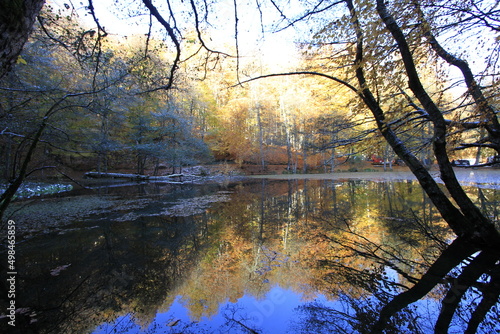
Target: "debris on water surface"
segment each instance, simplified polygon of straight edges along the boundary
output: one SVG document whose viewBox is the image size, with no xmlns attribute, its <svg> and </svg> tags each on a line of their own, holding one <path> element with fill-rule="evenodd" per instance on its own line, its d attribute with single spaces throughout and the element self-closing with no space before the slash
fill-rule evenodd
<svg viewBox="0 0 500 334">
<path fill-rule="evenodd" d="M 214 195 L 209 195 L 187 199 L 179 200 L 177 204 L 163 211 L 162 215 L 178 217 L 185 217 L 204 213 L 207 208 L 213 203 L 222 202 L 226 202 L 230 200 L 229 196 L 225 194 L 216 194 Z"/>
<path fill-rule="evenodd" d="M 180 199 L 175 202 L 169 202 L 165 204 L 172 205 L 159 212 L 153 213 L 129 212 L 120 217 L 115 219 L 115 221 L 125 222 L 134 220 L 140 217 L 165 216 L 176 217 L 186 217 L 204 213 L 211 204 L 221 202 L 226 202 L 230 200 L 229 192 L 220 192 L 213 195 L 208 195 L 191 198 Z"/>
<path fill-rule="evenodd" d="M 72 264 L 69 264 L 65 265 L 59 266 L 51 270 L 50 273 L 53 276 L 58 276 L 61 272 L 62 271 L 67 269 Z"/>
</svg>

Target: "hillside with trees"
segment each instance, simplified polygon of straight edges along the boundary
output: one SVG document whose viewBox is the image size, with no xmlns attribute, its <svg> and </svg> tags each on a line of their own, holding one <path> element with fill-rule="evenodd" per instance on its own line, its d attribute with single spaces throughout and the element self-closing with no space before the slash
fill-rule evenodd
<svg viewBox="0 0 500 334">
<path fill-rule="evenodd" d="M 155 174 L 164 169 L 174 172 L 181 167 L 212 162 L 230 162 L 239 165 L 256 165 L 263 174 L 269 165 L 281 165 L 286 172 L 333 171 L 338 164 L 377 156 L 386 161 L 393 161 L 397 156 L 376 130 L 376 119 L 367 112 L 356 96 L 357 90 L 352 84 L 356 69 L 348 64 L 355 59 L 355 31 L 327 29 L 328 23 L 315 23 L 317 30 L 309 41 L 296 44 L 293 62 L 282 68 L 263 58 L 256 49 L 241 59 L 231 55 L 238 53 L 234 45 L 222 45 L 231 51 L 225 53 L 210 49 L 205 40 L 210 31 L 202 31 L 201 22 L 183 35 L 182 58 L 152 31 L 146 36 L 109 34 L 100 26 L 89 28 L 77 11 L 68 5 L 62 8 L 47 6 L 40 12 L 31 37 L 2 86 L 2 157 L 6 163 L 1 167 L 4 180 L 15 178 L 26 159 L 31 139 L 43 127 L 37 148 L 31 154 L 30 170 L 52 167 L 70 170 L 106 172 L 116 170 Z M 384 30 L 371 32 L 366 41 L 364 61 L 374 62 L 365 68 L 365 79 L 373 83 L 378 105 L 388 108 L 387 117 L 405 143 L 421 161 L 433 161 L 430 146 L 433 134 L 423 112 L 406 89 L 403 65 L 392 53 L 391 40 L 384 44 Z M 478 157 L 480 163 L 495 154 L 495 146 L 486 142 L 493 137 L 474 118 L 468 96 L 459 94 L 445 68 L 446 63 L 427 49 L 417 49 L 415 55 L 430 95 L 446 110 L 447 121 L 453 128 L 448 141 L 456 144 L 449 153 L 452 158 Z M 340 24 L 347 14 L 339 11 L 331 19 Z M 486 91 L 493 91 L 494 80 L 485 75 L 490 86 Z M 389 82 L 385 81 L 386 73 L 393 73 Z"/>
<path fill-rule="evenodd" d="M 28 157 L 29 145 L 43 127 L 35 149 L 29 154 L 30 164 L 29 170 L 54 168 L 65 170 L 109 172 L 119 170 L 156 175 L 161 168 L 175 173 L 180 167 L 213 162 L 230 162 L 240 166 L 248 164 L 258 166 L 255 170 L 266 171 L 268 165 L 281 165 L 283 170 L 290 172 L 333 171 L 339 163 L 376 155 L 393 160 L 395 156 L 376 132 L 373 118 L 364 113 L 345 85 L 305 74 L 275 77 L 244 83 L 243 74 L 257 77 L 274 72 L 274 68 L 259 56 L 241 60 L 226 54 L 210 51 L 194 30 L 185 36 L 184 60 L 176 66 L 171 63 L 175 55 L 157 36 L 109 35 L 103 30 L 86 27 L 76 11 L 68 6 L 58 9 L 47 6 L 41 11 L 30 38 L 12 70 L 2 81 L 2 157 L 5 162 L 2 166 L 2 177 L 6 180 L 14 179 Z M 295 47 L 295 67 L 286 69 L 293 74 L 298 67 L 309 73 L 333 70 L 341 65 L 341 59 L 329 59 L 333 47 L 322 45 L 321 36 L 317 35 L 311 45 L 301 44 Z M 417 146 L 423 146 L 430 135 L 424 130 L 414 130 L 405 136 Z M 177 74 L 172 79 L 171 71 L 175 66 Z"/>
</svg>

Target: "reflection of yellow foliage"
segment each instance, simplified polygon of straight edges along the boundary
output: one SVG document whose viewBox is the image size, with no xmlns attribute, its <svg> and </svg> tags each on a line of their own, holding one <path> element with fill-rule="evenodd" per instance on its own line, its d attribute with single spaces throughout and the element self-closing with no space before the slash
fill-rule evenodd
<svg viewBox="0 0 500 334">
<path fill-rule="evenodd" d="M 265 295 L 273 285 L 278 284 L 282 287 L 312 295 L 308 278 L 308 269 L 299 261 L 300 253 L 294 246 L 289 244 L 295 240 L 289 240 L 287 247 L 294 250 L 293 255 L 284 251 L 282 234 L 280 230 L 268 238 L 264 244 L 258 238 L 244 237 L 238 229 L 242 226 L 238 223 L 227 225 L 219 237 L 218 241 L 206 254 L 180 293 L 183 297 L 183 301 L 190 311 L 193 318 L 198 319 L 215 314 L 220 304 L 226 301 L 235 302 L 247 292 L 257 297 Z M 249 221 L 247 225 L 254 229 L 258 228 L 258 220 Z"/>
<path fill-rule="evenodd" d="M 208 222 L 208 244 L 194 271 L 176 293 L 183 296 L 182 302 L 187 306 L 194 320 L 216 314 L 221 304 L 227 301 L 235 302 L 247 292 L 257 298 L 265 296 L 272 286 L 277 285 L 301 294 L 307 299 L 313 299 L 318 292 L 332 299 L 345 294 L 353 298 L 365 297 L 370 289 L 377 289 L 377 284 L 383 279 L 388 264 L 392 264 L 413 276 L 420 276 L 425 265 L 424 259 L 434 257 L 437 249 L 434 245 L 431 251 L 426 251 L 433 243 L 414 228 L 405 227 L 406 221 L 392 212 L 405 212 L 392 198 L 408 189 L 408 185 L 401 185 L 402 189 L 394 188 L 392 197 L 380 193 L 387 190 L 379 184 L 361 187 L 355 184 L 343 183 L 341 187 L 332 187 L 326 182 L 323 187 L 286 183 L 277 183 L 266 186 L 266 196 L 262 194 L 260 186 L 255 192 L 249 192 L 247 188 L 238 188 L 238 194 L 231 202 L 225 203 L 212 212 Z M 397 259 L 398 256 L 412 260 L 416 267 L 411 267 Z M 421 195 L 410 193 L 405 195 L 407 199 L 415 196 L 421 199 Z M 407 283 L 400 275 L 397 279 L 402 285 Z M 387 209 L 387 200 L 391 205 L 391 213 Z M 307 202 L 309 206 L 307 213 L 304 209 Z M 271 192 L 274 197 L 266 197 Z M 400 233 L 392 233 L 394 228 Z M 408 240 L 415 242 L 408 245 Z"/>
</svg>

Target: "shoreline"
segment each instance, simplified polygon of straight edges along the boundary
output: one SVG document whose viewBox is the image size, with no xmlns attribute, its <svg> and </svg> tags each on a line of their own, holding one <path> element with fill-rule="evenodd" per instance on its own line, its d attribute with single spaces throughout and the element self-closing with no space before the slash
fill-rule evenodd
<svg viewBox="0 0 500 334">
<path fill-rule="evenodd" d="M 382 181 L 416 181 L 417 179 L 411 171 L 378 171 L 376 172 L 345 172 L 318 174 L 286 174 L 264 175 L 251 175 L 245 176 L 251 179 L 289 180 L 343 180 L 348 179 L 359 180 Z M 500 170 L 496 169 L 459 169 L 455 169 L 455 173 L 459 181 L 464 185 L 500 185 Z M 439 171 L 430 171 L 430 173 L 438 183 L 442 183 L 440 176 Z"/>
</svg>

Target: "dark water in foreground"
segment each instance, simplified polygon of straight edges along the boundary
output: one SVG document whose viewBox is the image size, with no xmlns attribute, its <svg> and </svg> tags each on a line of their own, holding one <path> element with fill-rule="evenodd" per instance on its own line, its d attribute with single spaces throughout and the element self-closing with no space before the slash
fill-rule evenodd
<svg viewBox="0 0 500 334">
<path fill-rule="evenodd" d="M 14 333 L 364 333 L 376 321 L 382 306 L 399 293 L 405 291 L 421 277 L 453 240 L 453 236 L 415 181 L 313 180 L 280 181 L 258 180 L 253 182 L 230 185 L 179 186 L 154 184 L 114 188 L 34 202 L 17 213 L 11 217 L 18 224 L 46 224 L 47 228 L 41 232 L 34 229 L 19 230 L 16 247 L 16 327 L 6 325 L 8 318 L 2 318 L 2 328 Z M 431 333 L 441 309 L 449 305 L 444 296 L 456 275 L 473 260 L 469 257 L 436 286 L 422 299 L 399 312 L 387 327 L 390 333 Z M 450 325 L 450 333 L 462 333 L 482 299 L 481 286 L 472 286 L 462 297 Z M 479 189 L 470 187 L 471 196 L 489 216 L 498 221 L 500 190 L 486 187 Z M 497 305 L 488 312 L 478 332 L 494 333 L 500 329 Z M 7 291 L 2 291 L 2 314 L 7 312 Z M 486 285 L 492 278 L 487 271 L 478 281 Z M 2 262 L 8 258 L 6 252 L 1 252 Z M 63 225 L 54 222 L 62 217 Z"/>
</svg>

